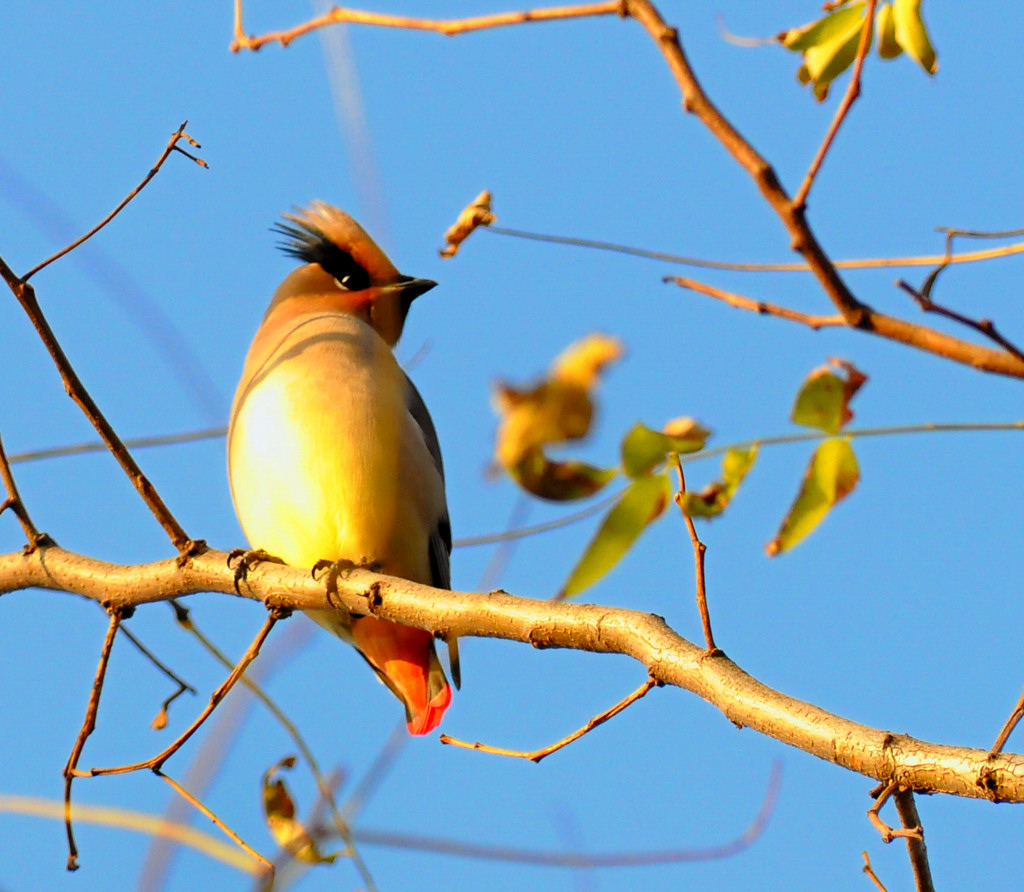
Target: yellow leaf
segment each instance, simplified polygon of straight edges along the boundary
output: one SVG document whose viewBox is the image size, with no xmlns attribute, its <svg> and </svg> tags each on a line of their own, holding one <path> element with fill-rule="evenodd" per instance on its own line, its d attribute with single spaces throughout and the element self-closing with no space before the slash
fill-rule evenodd
<svg viewBox="0 0 1024 892">
<path fill-rule="evenodd" d="M 315 841 L 300 821 L 296 819 L 294 802 L 283 779 L 273 777 L 282 768 L 291 769 L 295 763 L 295 756 L 290 756 L 281 760 L 264 773 L 262 781 L 262 795 L 265 815 L 269 831 L 277 843 L 297 860 L 307 863 L 332 863 L 338 856 L 334 854 L 322 855 Z"/>
<path fill-rule="evenodd" d="M 833 507 L 854 489 L 859 480 L 859 470 L 856 457 L 848 440 L 836 438 L 823 441 L 815 451 L 805 473 L 799 493 L 784 520 L 777 535 L 765 548 L 770 557 L 794 546 L 809 534 L 824 518 Z"/>
<path fill-rule="evenodd" d="M 663 513 L 671 498 L 671 485 L 665 473 L 637 478 L 628 486 L 619 500 L 609 512 L 557 596 L 562 599 L 577 594 L 595 583 L 616 565 L 647 526 Z"/>
<path fill-rule="evenodd" d="M 937 57 L 922 17 L 921 8 L 921 0 L 894 0 L 893 9 L 895 41 L 931 75 L 938 71 Z"/>
<path fill-rule="evenodd" d="M 843 6 L 821 18 L 798 28 L 793 28 L 779 34 L 776 39 L 786 48 L 792 51 L 802 53 L 813 47 L 828 43 L 841 34 L 845 34 L 850 27 L 861 21 L 865 5 L 864 1 Z"/>
<path fill-rule="evenodd" d="M 595 493 L 617 475 L 617 469 L 601 469 L 579 461 L 556 462 L 548 458 L 537 448 L 520 457 L 518 463 L 507 469 L 508 474 L 524 489 L 537 497 L 555 501 L 565 501 L 584 498 Z"/>
<path fill-rule="evenodd" d="M 495 456 L 499 465 L 531 492 L 549 498 L 574 498 L 594 492 L 582 478 L 606 481 L 611 472 L 599 471 L 578 463 L 552 463 L 543 455 L 544 446 L 582 438 L 589 431 L 593 413 L 592 393 L 602 370 L 623 354 L 620 341 L 600 334 L 592 334 L 571 345 L 553 363 L 547 377 L 528 390 L 501 384 L 496 386 L 494 394 L 495 409 L 501 417 L 495 447 Z M 544 480 L 574 479 L 575 483 L 549 494 L 544 489 Z M 532 488 L 523 481 L 534 481 L 537 488 Z"/>
<path fill-rule="evenodd" d="M 895 28 L 892 5 L 888 2 L 879 6 L 876 16 L 876 27 L 878 34 L 878 55 L 884 59 L 894 59 L 902 53 L 902 49 L 895 37 Z"/>
</svg>

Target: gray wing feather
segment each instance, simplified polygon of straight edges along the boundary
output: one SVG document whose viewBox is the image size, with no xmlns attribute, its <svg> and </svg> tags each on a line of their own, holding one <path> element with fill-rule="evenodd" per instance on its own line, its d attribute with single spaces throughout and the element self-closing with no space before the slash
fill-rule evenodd
<svg viewBox="0 0 1024 892">
<path fill-rule="evenodd" d="M 433 585 L 438 588 L 451 589 L 450 556 L 452 546 L 451 529 L 446 503 L 442 503 L 441 509 L 429 541 L 429 554 Z M 437 433 L 425 403 L 412 381 L 406 375 L 408 411 L 422 432 L 425 444 L 443 483 L 444 479 L 443 463 Z M 461 685 L 461 677 L 457 638 L 451 636 L 448 640 L 449 661 L 453 682 L 457 690 Z"/>
</svg>

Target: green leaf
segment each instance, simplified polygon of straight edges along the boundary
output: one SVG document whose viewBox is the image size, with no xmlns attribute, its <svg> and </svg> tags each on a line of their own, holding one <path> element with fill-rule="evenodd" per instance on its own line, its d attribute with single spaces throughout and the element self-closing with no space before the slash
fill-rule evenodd
<svg viewBox="0 0 1024 892">
<path fill-rule="evenodd" d="M 619 500 L 609 512 L 558 594 L 558 598 L 566 598 L 577 594 L 595 583 L 615 566 L 646 527 L 663 513 L 672 497 L 671 485 L 666 473 L 638 478 L 630 483 Z"/>
<path fill-rule="evenodd" d="M 854 416 L 848 405 L 868 377 L 847 361 L 830 358 L 831 365 L 846 372 L 845 378 L 835 374 L 828 365 L 816 368 L 807 376 L 796 399 L 790 418 L 796 423 L 813 427 L 829 433 L 836 433 Z"/>
<path fill-rule="evenodd" d="M 730 502 L 739 486 L 754 463 L 757 455 L 757 445 L 746 450 L 730 449 L 724 457 L 722 465 L 723 479 L 710 484 L 698 493 L 687 492 L 684 497 L 682 508 L 688 516 L 709 518 L 720 515 Z"/>
<path fill-rule="evenodd" d="M 854 489 L 859 480 L 859 467 L 848 438 L 835 438 L 823 441 L 815 451 L 805 473 L 799 493 L 784 520 L 777 535 L 765 548 L 770 557 L 794 546 L 809 534 L 824 518 L 833 507 Z"/>
<path fill-rule="evenodd" d="M 893 8 L 894 30 L 895 40 L 911 57 L 915 59 L 928 74 L 933 75 L 938 70 L 937 57 L 921 15 L 921 0 L 894 0 Z"/>
<path fill-rule="evenodd" d="M 825 101 L 832 81 L 844 72 L 855 61 L 863 25 L 863 21 L 854 21 L 830 41 L 808 48 L 804 55 L 804 60 L 802 82 L 812 82 L 815 96 L 818 101 Z"/>
<path fill-rule="evenodd" d="M 842 7 L 815 21 L 779 34 L 777 38 L 784 47 L 792 51 L 802 53 L 813 47 L 817 47 L 830 42 L 840 35 L 846 34 L 851 26 L 858 27 L 862 19 L 865 6 L 865 2 L 856 2 Z"/>
<path fill-rule="evenodd" d="M 621 445 L 622 466 L 626 474 L 633 479 L 644 476 L 666 460 L 669 453 L 688 454 L 703 449 L 710 432 L 691 419 L 677 419 L 667 425 L 668 432 L 655 431 L 638 422 L 634 425 L 623 439 Z"/>
</svg>

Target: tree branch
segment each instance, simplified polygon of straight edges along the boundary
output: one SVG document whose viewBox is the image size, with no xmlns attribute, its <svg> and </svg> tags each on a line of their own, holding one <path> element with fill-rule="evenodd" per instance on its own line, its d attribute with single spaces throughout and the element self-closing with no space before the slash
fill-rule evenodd
<svg viewBox="0 0 1024 892">
<path fill-rule="evenodd" d="M 619 608 L 528 599 L 501 592 L 483 594 L 445 591 L 357 569 L 340 577 L 329 601 L 324 583 L 313 580 L 308 570 L 266 563 L 252 569 L 242 590 L 243 596 L 262 601 L 268 608 L 329 609 L 340 603 L 344 609 L 432 631 L 437 635 L 492 637 L 523 642 L 538 647 L 562 647 L 591 652 L 624 654 L 638 660 L 655 680 L 691 691 L 718 708 L 734 724 L 747 727 L 849 770 L 909 789 L 997 801 L 1024 802 L 1024 756 L 935 744 L 856 723 L 762 685 L 722 654 L 713 655 L 678 635 L 658 616 Z M 0 594 L 36 587 L 79 594 L 97 601 L 111 611 L 205 591 L 236 595 L 234 573 L 227 565 L 227 553 L 216 551 L 137 566 L 111 564 L 53 547 L 43 547 L 31 554 L 12 553 L 0 556 Z"/>
</svg>

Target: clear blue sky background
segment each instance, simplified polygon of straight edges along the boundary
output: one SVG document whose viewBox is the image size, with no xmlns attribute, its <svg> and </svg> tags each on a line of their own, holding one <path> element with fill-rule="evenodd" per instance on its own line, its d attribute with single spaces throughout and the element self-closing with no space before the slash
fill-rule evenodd
<svg viewBox="0 0 1024 892">
<path fill-rule="evenodd" d="M 660 283 L 677 266 L 478 233 L 453 262 L 437 258 L 443 231 L 480 188 L 493 189 L 500 224 L 727 260 L 790 260 L 786 235 L 747 177 L 680 104 L 677 86 L 640 26 L 613 18 L 515 28 L 460 37 L 354 28 L 330 38 L 359 80 L 330 61 L 319 36 L 232 56 L 230 2 L 209 3 L 7 4 L 0 98 L 0 255 L 23 272 L 99 220 L 149 168 L 170 133 L 186 117 L 210 171 L 175 156 L 142 195 L 99 236 L 34 279 L 43 306 L 81 377 L 124 437 L 170 433 L 224 423 L 247 346 L 274 287 L 290 268 L 268 228 L 289 207 L 323 197 L 362 218 L 403 271 L 442 283 L 415 307 L 399 353 L 406 361 L 427 347 L 413 371 L 442 436 L 456 537 L 502 530 L 518 497 L 510 483 L 485 480 L 494 427 L 488 392 L 494 379 L 530 380 L 569 342 L 596 329 L 622 338 L 629 356 L 606 376 L 598 427 L 581 454 L 607 464 L 629 425 L 691 414 L 716 430 L 715 445 L 791 431 L 790 402 L 802 377 L 831 354 L 853 360 L 872 377 L 855 404 L 858 425 L 1021 419 L 1021 386 L 851 332 L 811 331 L 734 310 Z M 795 493 L 809 447 L 766 448 L 727 517 L 701 529 L 708 546 L 709 597 L 719 645 L 746 670 L 778 689 L 872 726 L 957 745 L 988 747 L 1017 697 L 1023 680 L 1020 433 L 912 436 L 858 441 L 862 486 L 795 552 L 770 561 L 762 551 Z M 362 852 L 382 890 L 868 889 L 859 854 L 865 849 L 890 890 L 909 888 L 909 867 L 901 844 L 884 847 L 864 816 L 872 782 L 733 726 L 711 707 L 680 690 L 663 689 L 541 766 L 445 748 L 434 737 L 410 741 L 357 825 L 483 843 L 601 852 L 715 846 L 739 836 L 758 810 L 774 759 L 786 765 L 777 810 L 762 839 L 731 860 L 605 871 L 526 867 L 366 846 Z M 924 9 L 941 57 L 934 80 L 906 60 L 867 63 L 864 91 L 811 195 L 811 221 L 834 258 L 938 252 L 937 225 L 998 229 L 1022 225 L 1020 59 L 1024 20 L 1001 3 L 932 3 Z M 80 724 L 107 619 L 94 602 L 33 590 L 0 600 L 0 791 L 60 800 L 62 767 Z M 815 17 L 815 2 L 662 4 L 711 95 L 794 190 L 832 115 L 839 93 L 821 107 L 793 79 L 798 60 L 777 48 L 742 49 L 722 41 L 714 16 L 738 34 L 766 35 Z M 563 735 L 640 684 L 644 672 L 627 660 L 472 639 L 463 643 L 463 686 L 443 724 L 452 736 L 531 749 Z M 318 631 L 268 681 L 268 689 L 302 729 L 323 764 L 360 777 L 400 719 L 400 708 L 353 653 Z M 169 542 L 106 454 L 17 465 L 17 477 L 34 518 L 66 548 L 125 564 L 169 557 Z M 140 610 L 129 626 L 202 693 L 173 705 L 168 732 L 147 728 L 170 684 L 121 639 L 83 767 L 145 758 L 185 725 L 224 674 L 175 623 L 164 604 Z M 0 814 L 0 886 L 4 891 L 137 889 L 149 841 L 139 834 L 79 824 L 82 870 L 68 876 L 60 822 Z M 92 439 L 15 301 L 0 301 L 0 432 L 10 453 Z M 940 888 L 1017 889 L 1023 813 L 1017 807 L 935 797 L 918 801 Z M 662 613 L 684 636 L 698 638 L 689 544 L 679 521 L 666 518 L 587 599 Z M 139 452 L 139 461 L 189 532 L 224 550 L 244 544 L 229 499 L 222 440 Z M 226 761 L 204 799 L 261 852 L 274 851 L 259 811 L 260 772 L 295 748 L 277 724 L 257 707 L 236 734 L 219 731 L 212 749 Z M 937 296 L 1023 342 L 1018 259 L 950 269 Z M 499 585 L 521 595 L 550 596 L 593 531 L 593 521 L 520 542 Z M 195 620 L 233 656 L 241 653 L 264 619 L 260 605 L 216 595 L 191 598 Z M 830 310 L 808 275 L 697 274 L 718 286 L 817 312 Z M 76 800 L 162 812 L 170 791 L 152 775 L 78 781 Z M 166 876 L 166 890 L 249 888 L 243 874 L 183 849 Z M 878 308 L 917 319 L 891 271 L 850 273 L 856 292 Z M 302 5 L 253 4 L 246 25 L 254 31 L 293 24 L 312 12 Z M 422 16 L 497 12 L 503 4 L 423 2 L 374 6 Z M 492 553 L 480 547 L 454 553 L 454 586 L 475 589 Z M 359 877 L 345 861 L 306 876 L 302 889 L 356 888 Z M 357 133 L 337 113 L 331 89 L 345 83 L 363 99 L 365 126 Z M 0 517 L 0 552 L 21 547 L 18 524 Z M 275 632 L 272 653 L 308 624 L 297 617 Z M 315 794 L 302 770 L 291 781 L 304 809 Z M 167 765 L 182 780 L 202 740 Z M 567 510 L 534 504 L 529 521 L 555 518 Z M 708 462 L 688 474 L 700 486 L 718 471 Z"/>
</svg>

